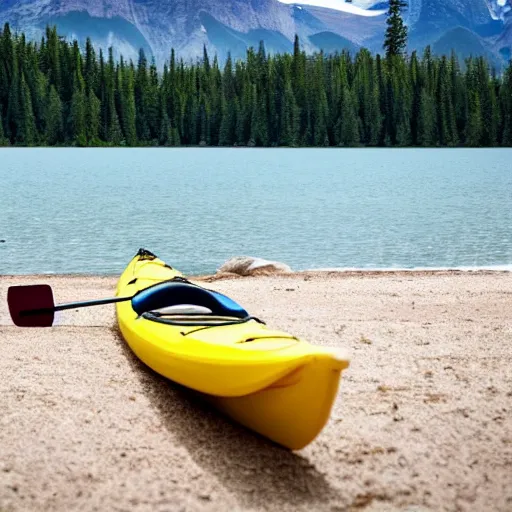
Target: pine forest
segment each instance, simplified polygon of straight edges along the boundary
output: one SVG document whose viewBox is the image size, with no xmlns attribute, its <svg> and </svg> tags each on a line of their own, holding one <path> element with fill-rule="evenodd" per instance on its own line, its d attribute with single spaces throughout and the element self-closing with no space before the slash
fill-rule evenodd
<svg viewBox="0 0 512 512">
<path fill-rule="evenodd" d="M 16 34 L 6 24 L 0 32 L 0 145 L 33 146 L 360 146 L 512 146 L 512 65 L 497 74 L 481 56 L 460 61 L 455 54 L 435 57 L 428 46 L 422 54 L 389 51 L 381 57 L 362 48 L 355 56 L 348 53 L 306 55 L 296 36 L 293 53 L 269 55 L 262 42 L 257 49 L 249 48 L 244 61 L 228 59 L 222 66 L 204 50 L 203 58 L 194 63 L 184 63 L 171 49 L 167 64 L 161 70 L 141 51 L 137 62 L 114 59 L 113 50 L 96 52 L 89 39 L 84 48 L 59 36 L 55 28 L 48 27 L 41 42 L 29 42 L 22 33 Z"/>
</svg>

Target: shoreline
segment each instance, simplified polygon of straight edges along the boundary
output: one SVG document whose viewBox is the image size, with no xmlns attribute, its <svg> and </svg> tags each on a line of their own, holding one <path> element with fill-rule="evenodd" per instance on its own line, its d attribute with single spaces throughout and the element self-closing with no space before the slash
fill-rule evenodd
<svg viewBox="0 0 512 512">
<path fill-rule="evenodd" d="M 227 272 L 192 274 L 182 273 L 190 279 L 229 279 L 262 277 L 291 278 L 328 276 L 333 277 L 376 276 L 407 275 L 411 276 L 434 275 L 496 275 L 512 273 L 512 264 L 494 267 L 428 268 L 385 268 L 381 269 L 335 268 L 298 270 L 290 272 L 256 271 L 250 275 L 243 275 Z M 41 273 L 24 273 L 16 274 L 10 273 L 0 274 L 0 278 L 24 278 L 39 277 L 62 278 L 73 278 L 77 277 L 84 278 L 114 278 L 119 277 L 120 273 L 92 273 L 84 272 L 62 273 L 45 272 Z"/>
</svg>

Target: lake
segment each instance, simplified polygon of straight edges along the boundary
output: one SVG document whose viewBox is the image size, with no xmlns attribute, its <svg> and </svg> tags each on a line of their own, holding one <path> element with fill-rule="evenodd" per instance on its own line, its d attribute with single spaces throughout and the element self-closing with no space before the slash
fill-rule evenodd
<svg viewBox="0 0 512 512">
<path fill-rule="evenodd" d="M 318 268 L 371 269 L 404 268 L 512 268 L 512 149 L 302 149 L 188 148 L 150 149 L 0 149 L 0 241 L 0 274 L 65 273 L 119 274 L 140 247 L 147 248 L 187 275 L 212 273 L 229 258 L 243 254 L 285 262 L 295 270 Z"/>
</svg>

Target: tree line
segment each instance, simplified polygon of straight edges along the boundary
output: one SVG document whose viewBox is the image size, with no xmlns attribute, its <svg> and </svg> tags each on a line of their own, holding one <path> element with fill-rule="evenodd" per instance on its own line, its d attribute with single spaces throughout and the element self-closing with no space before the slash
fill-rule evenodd
<svg viewBox="0 0 512 512">
<path fill-rule="evenodd" d="M 512 65 L 499 75 L 493 72 L 483 57 L 470 58 L 460 63 L 456 55 L 434 56 L 428 46 L 421 55 L 388 50 L 385 56 L 374 55 L 364 48 L 353 55 L 345 51 L 330 56 L 321 52 L 310 56 L 301 50 L 297 36 L 292 54 L 267 55 L 263 42 L 258 49 L 248 48 L 245 60 L 234 61 L 229 57 L 221 67 L 217 58 L 210 58 L 205 47 L 203 58 L 192 64 L 176 58 L 173 49 L 162 71 L 141 51 L 137 62 L 114 59 L 113 50 L 96 52 L 90 40 L 81 48 L 76 40 L 71 42 L 58 36 L 57 29 L 48 27 L 40 42 L 28 41 L 23 33 L 13 34 L 7 23 L 0 32 L 0 145 L 153 146 L 205 145 L 216 146 L 512 146 Z"/>
</svg>

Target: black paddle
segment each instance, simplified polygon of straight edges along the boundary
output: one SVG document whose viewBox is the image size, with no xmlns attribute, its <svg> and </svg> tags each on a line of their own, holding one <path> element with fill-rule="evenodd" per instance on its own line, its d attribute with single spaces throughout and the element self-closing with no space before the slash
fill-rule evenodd
<svg viewBox="0 0 512 512">
<path fill-rule="evenodd" d="M 170 280 L 161 282 L 139 291 L 135 295 L 127 297 L 118 297 L 55 305 L 51 287 L 47 284 L 18 286 L 9 287 L 7 298 L 10 314 L 15 325 L 21 327 L 49 327 L 53 325 L 55 311 L 128 301 L 134 299 L 131 306 L 138 315 L 164 307 L 190 305 L 207 307 L 213 315 L 224 316 L 246 319 L 249 315 L 247 311 L 228 297 L 212 290 L 208 290 L 189 282 L 181 277 L 176 277 Z"/>
<path fill-rule="evenodd" d="M 10 315 L 15 325 L 21 327 L 49 327 L 53 325 L 54 315 L 56 311 L 113 303 L 131 300 L 134 297 L 118 297 L 55 305 L 52 289 L 49 285 L 45 284 L 37 285 L 13 286 L 9 287 L 7 297 Z"/>
</svg>

